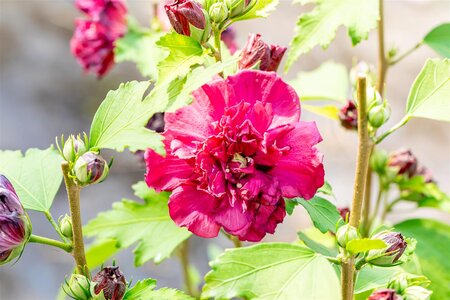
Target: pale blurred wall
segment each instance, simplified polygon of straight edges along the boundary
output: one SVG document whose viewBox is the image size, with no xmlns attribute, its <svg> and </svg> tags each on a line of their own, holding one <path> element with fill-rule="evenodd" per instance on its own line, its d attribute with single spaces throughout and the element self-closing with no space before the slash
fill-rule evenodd
<svg viewBox="0 0 450 300">
<path fill-rule="evenodd" d="M 26 149 L 30 147 L 47 147 L 57 135 L 88 131 L 93 114 L 108 90 L 117 88 L 120 82 L 140 78 L 132 64 L 119 65 L 104 79 L 98 82 L 93 75 L 85 76 L 70 54 L 69 42 L 72 32 L 73 19 L 79 15 L 73 5 L 73 1 L 55 0 L 0 0 L 0 149 Z M 53 299 L 64 276 L 70 273 L 72 264 L 71 258 L 55 250 L 36 245 L 29 245 L 20 261 L 13 265 L 0 268 L 0 300 Z M 402 146 L 411 148 L 421 161 L 433 171 L 434 176 L 446 192 L 450 192 L 450 125 L 423 119 L 414 119 L 393 137 L 386 140 L 382 145 L 388 150 L 394 150 Z M 450 0 L 434 1 L 386 1 L 386 46 L 398 45 L 401 53 L 413 46 L 433 27 L 441 23 L 450 21 Z M 333 122 L 304 112 L 302 118 L 306 120 L 317 120 L 324 139 L 320 147 L 325 155 L 326 176 L 333 186 L 341 207 L 350 204 L 356 148 L 356 135 L 343 130 Z M 109 180 L 100 185 L 83 190 L 82 206 L 84 222 L 93 217 L 100 211 L 109 209 L 112 202 L 124 197 L 132 197 L 129 185 L 141 179 L 144 171 L 132 155 L 126 153 L 121 155 L 115 154 L 115 164 Z M 335 40 L 326 52 L 318 48 L 300 58 L 287 77 L 291 78 L 300 70 L 312 70 L 330 58 L 351 67 L 354 56 L 372 63 L 376 63 L 377 51 L 376 32 L 371 33 L 369 40 L 356 47 L 352 47 L 344 29 L 340 29 Z M 437 56 L 430 48 L 422 48 L 390 70 L 388 74 L 387 97 L 391 102 L 393 114 L 389 126 L 401 119 L 409 88 L 427 58 Z M 239 45 L 244 45 L 248 32 L 260 32 L 267 42 L 288 45 L 293 33 L 293 26 L 302 8 L 292 5 L 287 1 L 281 1 L 279 8 L 268 20 L 258 20 L 241 23 L 237 25 Z M 117 256 L 117 261 L 129 279 L 137 280 L 150 276 L 159 280 L 159 286 L 182 287 L 182 280 L 178 262 L 174 260 L 167 261 L 158 266 L 148 264 L 138 269 L 133 268 L 131 250 Z M 296 213 L 279 226 L 276 236 L 266 240 L 292 241 L 296 236 L 296 230 L 309 225 L 309 219 L 301 209 L 297 209 Z M 148 0 L 128 0 L 130 10 L 145 24 L 151 18 L 151 6 Z M 212 241 L 195 239 L 192 257 L 202 272 L 208 271 L 205 255 L 207 243 Z M 412 212 L 406 208 L 391 217 L 394 222 L 410 216 L 431 216 L 445 219 L 445 215 L 426 209 Z M 53 235 L 52 230 L 40 214 L 31 213 L 36 234 Z M 67 210 L 64 194 L 61 190 L 54 204 L 53 212 L 56 217 Z M 231 246 L 226 240 L 219 239 L 218 243 L 223 247 Z"/>
</svg>

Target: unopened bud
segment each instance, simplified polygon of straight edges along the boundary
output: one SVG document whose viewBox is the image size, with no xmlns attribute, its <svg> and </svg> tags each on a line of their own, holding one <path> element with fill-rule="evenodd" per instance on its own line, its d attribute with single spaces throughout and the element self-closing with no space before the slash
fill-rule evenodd
<svg viewBox="0 0 450 300">
<path fill-rule="evenodd" d="M 71 239 L 73 235 L 72 222 L 71 218 L 67 214 L 59 220 L 59 227 L 62 234 L 66 237 Z"/>
<path fill-rule="evenodd" d="M 91 300 L 92 296 L 91 292 L 92 282 L 86 277 L 82 275 L 78 274 L 72 274 L 72 275 L 68 282 L 66 280 L 66 284 L 63 287 L 64 292 L 70 297 L 77 300 Z"/>
<path fill-rule="evenodd" d="M 105 267 L 93 278 L 93 282 L 96 283 L 94 290 L 96 295 L 103 293 L 106 300 L 121 300 L 125 293 L 127 286 L 126 280 L 123 274 L 118 267 Z"/>
<path fill-rule="evenodd" d="M 366 259 L 370 264 L 380 266 L 390 266 L 395 265 L 403 254 L 407 247 L 407 243 L 406 242 L 401 234 L 397 232 L 383 231 L 373 236 L 373 239 L 381 239 L 386 243 L 387 247 L 383 249 L 375 250 L 370 250 L 367 255 Z"/>
<path fill-rule="evenodd" d="M 107 162 L 99 155 L 93 152 L 87 152 L 78 158 L 74 166 L 75 174 L 79 182 L 83 185 L 93 184 L 102 182 L 108 176 L 109 168 Z"/>
<path fill-rule="evenodd" d="M 388 157 L 387 153 L 383 150 L 376 149 L 371 156 L 370 161 L 371 168 L 377 173 L 379 174 L 383 174 L 386 172 L 386 168 L 388 163 Z"/>
<path fill-rule="evenodd" d="M 368 120 L 371 126 L 375 128 L 379 128 L 389 120 L 391 112 L 389 107 L 385 101 L 383 104 L 379 104 L 375 105 L 369 109 L 368 116 Z"/>
<path fill-rule="evenodd" d="M 337 232 L 336 235 L 336 239 L 339 246 L 345 249 L 349 241 L 354 240 L 359 238 L 359 234 L 357 229 L 349 224 L 340 227 Z"/>
<path fill-rule="evenodd" d="M 212 5 L 209 9 L 209 15 L 212 22 L 219 24 L 226 20 L 228 17 L 228 9 L 225 3 L 221 2 L 217 2 Z"/>
<path fill-rule="evenodd" d="M 403 298 L 399 295 L 397 294 L 395 290 L 391 289 L 381 289 L 375 291 L 369 296 L 368 300 L 402 300 Z"/>
<path fill-rule="evenodd" d="M 71 162 L 75 161 L 76 158 L 82 155 L 86 152 L 86 146 L 84 142 L 79 135 L 76 137 L 72 134 L 67 140 L 64 145 L 63 150 L 63 157 L 67 160 L 65 161 Z"/>
<path fill-rule="evenodd" d="M 256 0 L 226 0 L 226 2 L 230 15 L 231 18 L 235 18 L 243 15 L 248 12 L 248 11 L 256 2 Z"/>
<path fill-rule="evenodd" d="M 410 177 L 414 175 L 417 169 L 418 164 L 417 159 L 410 150 L 403 150 L 405 149 L 394 152 L 390 155 L 388 163 L 389 166 L 394 168 L 397 169 L 398 174 L 402 175 L 406 175 Z"/>
<path fill-rule="evenodd" d="M 339 213 L 342 219 L 347 222 L 349 220 L 350 216 L 350 209 L 348 207 L 344 207 L 342 208 L 338 208 Z"/>
<path fill-rule="evenodd" d="M 431 299 L 432 291 L 420 286 L 411 286 L 406 288 L 403 295 L 404 295 L 405 299 L 410 300 L 427 300 Z"/>
<path fill-rule="evenodd" d="M 358 122 L 357 115 L 358 117 L 357 109 L 354 102 L 350 100 L 348 100 L 346 104 L 340 109 L 339 114 L 338 114 L 341 125 L 345 128 L 351 130 L 356 130 L 357 128 Z"/>
</svg>

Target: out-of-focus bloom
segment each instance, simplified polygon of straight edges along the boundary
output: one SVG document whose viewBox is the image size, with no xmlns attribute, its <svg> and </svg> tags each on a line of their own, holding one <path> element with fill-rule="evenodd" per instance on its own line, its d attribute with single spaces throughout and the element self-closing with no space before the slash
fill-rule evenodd
<svg viewBox="0 0 450 300">
<path fill-rule="evenodd" d="M 357 109 L 354 102 L 350 100 L 348 100 L 346 104 L 340 109 L 339 114 L 339 119 L 342 126 L 347 129 L 352 130 L 356 130 L 357 128 L 358 123 L 357 114 L 358 114 Z"/>
<path fill-rule="evenodd" d="M 63 150 L 63 157 L 68 161 L 73 161 L 79 156 L 85 153 L 86 151 L 86 146 L 84 142 L 79 135 L 76 137 L 72 134 L 67 140 L 64 145 Z"/>
<path fill-rule="evenodd" d="M 20 255 L 31 233 L 31 224 L 29 219 L 23 208 L 21 203 L 13 186 L 5 176 L 0 175 L 0 266 L 7 263 Z"/>
<path fill-rule="evenodd" d="M 191 0 L 173 0 L 164 6 L 170 22 L 175 31 L 179 34 L 192 37 L 201 43 L 206 42 L 209 38 L 211 34 L 211 24 L 207 13 L 197 1 Z"/>
<path fill-rule="evenodd" d="M 324 173 L 322 158 L 315 145 L 322 140 L 315 123 L 299 122 L 300 106 L 298 97 L 293 89 L 272 72 L 246 70 L 228 78 L 216 80 L 195 91 L 193 104 L 182 108 L 174 113 L 166 113 L 165 145 L 167 155 L 163 157 L 150 149 L 146 151 L 147 174 L 146 183 L 157 190 L 172 191 L 169 202 L 170 216 L 180 226 L 184 226 L 197 235 L 208 238 L 217 236 L 220 227 L 242 240 L 259 241 L 268 233 L 273 233 L 278 223 L 282 222 L 286 214 L 284 198 L 302 197 L 309 200 L 324 183 Z"/>
<path fill-rule="evenodd" d="M 158 3 L 156 14 L 156 16 L 158 20 L 161 27 L 162 31 L 166 32 L 170 30 L 172 27 L 171 23 L 169 19 L 164 6 L 169 3 L 173 1 L 171 0 L 160 0 Z"/>
<path fill-rule="evenodd" d="M 339 213 L 343 220 L 348 220 L 350 217 L 350 209 L 348 207 L 344 207 L 342 208 L 338 208 Z"/>
<path fill-rule="evenodd" d="M 350 71 L 350 81 L 356 89 L 356 85 L 358 76 L 366 76 L 369 85 L 373 85 L 376 81 L 376 71 L 374 66 L 367 63 L 363 61 L 361 61 L 354 65 Z"/>
<path fill-rule="evenodd" d="M 242 51 L 240 60 L 238 64 L 239 69 L 251 69 L 259 65 L 258 69 L 262 71 L 277 71 L 277 70 L 287 48 L 276 45 L 269 45 L 264 42 L 261 38 L 261 34 L 250 34 L 247 43 Z"/>
<path fill-rule="evenodd" d="M 398 174 L 402 175 L 406 175 L 410 177 L 414 175 L 417 169 L 417 165 L 418 165 L 417 159 L 410 150 L 408 150 L 403 149 L 395 152 L 390 155 L 388 163 L 389 166 L 397 169 Z"/>
<path fill-rule="evenodd" d="M 91 280 L 96 284 L 94 290 L 96 296 L 102 292 L 106 300 L 121 300 L 126 292 L 127 285 L 125 277 L 118 267 L 105 267 Z"/>
<path fill-rule="evenodd" d="M 433 292 L 423 287 L 419 286 L 410 286 L 405 289 L 404 294 L 403 294 L 406 300 L 428 300 L 430 299 Z"/>
<path fill-rule="evenodd" d="M 375 250 L 370 250 L 367 255 L 366 259 L 370 264 L 380 266 L 390 266 L 395 264 L 400 258 L 403 254 L 407 247 L 407 243 L 406 242 L 401 234 L 397 232 L 383 231 L 373 236 L 373 239 L 378 239 L 382 240 L 386 243 L 387 247 L 383 249 Z"/>
<path fill-rule="evenodd" d="M 238 50 L 238 46 L 236 42 L 236 34 L 232 27 L 228 27 L 225 31 L 223 31 L 221 35 L 221 39 L 229 50 L 232 55 Z"/>
<path fill-rule="evenodd" d="M 368 300 L 402 300 L 403 298 L 399 295 L 397 294 L 395 290 L 391 289 L 381 289 L 375 291 L 369 296 Z"/>
<path fill-rule="evenodd" d="M 88 15 L 88 19 L 77 19 L 75 23 L 75 31 L 70 43 L 72 53 L 85 71 L 94 72 L 97 76 L 101 77 L 107 73 L 114 64 L 114 42 L 125 34 L 127 29 L 126 16 L 127 11 L 123 0 L 77 0 L 77 7 Z"/>
<path fill-rule="evenodd" d="M 431 170 L 424 166 L 419 164 L 414 174 L 416 176 L 423 176 L 424 178 L 425 183 L 430 183 L 434 182 L 433 175 L 431 171 Z"/>
<path fill-rule="evenodd" d="M 79 157 L 75 163 L 74 170 L 76 176 L 79 182 L 84 185 L 99 183 L 106 179 L 109 169 L 107 162 L 99 155 L 93 152 L 87 152 L 80 157 Z"/>
</svg>

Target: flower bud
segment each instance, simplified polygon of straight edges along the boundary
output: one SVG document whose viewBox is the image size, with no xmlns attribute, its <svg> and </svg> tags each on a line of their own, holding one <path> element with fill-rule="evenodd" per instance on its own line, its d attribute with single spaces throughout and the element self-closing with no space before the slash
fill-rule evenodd
<svg viewBox="0 0 450 300">
<path fill-rule="evenodd" d="M 371 168 L 377 173 L 379 174 L 383 174 L 386 172 L 386 168 L 388 163 L 388 158 L 387 153 L 383 150 L 376 149 L 371 156 L 370 161 Z"/>
<path fill-rule="evenodd" d="M 63 149 L 63 156 L 66 160 L 67 161 L 71 162 L 75 161 L 76 158 L 80 156 L 86 152 L 86 146 L 84 142 L 79 135 L 76 138 L 74 135 L 70 135 L 70 136 L 65 143 Z"/>
<path fill-rule="evenodd" d="M 381 289 L 375 291 L 369 296 L 368 300 L 402 300 L 403 298 L 399 295 L 397 294 L 395 290 L 391 289 Z"/>
<path fill-rule="evenodd" d="M 217 2 L 212 5 L 209 9 L 209 16 L 212 22 L 219 24 L 226 20 L 228 17 L 228 9 L 225 3 L 221 2 Z"/>
<path fill-rule="evenodd" d="M 387 104 L 386 101 L 382 104 L 375 105 L 369 109 L 368 116 L 368 120 L 371 126 L 375 128 L 379 128 L 380 127 L 387 122 L 390 117 L 390 112 L 391 114 L 390 108 Z"/>
<path fill-rule="evenodd" d="M 206 42 L 209 38 L 211 34 L 211 26 L 208 14 L 198 2 L 193 0 L 174 0 L 173 2 L 164 6 L 170 22 L 175 31 L 179 34 L 192 37 L 199 42 L 202 43 Z"/>
<path fill-rule="evenodd" d="M 87 152 L 77 159 L 74 168 L 76 176 L 79 182 L 83 185 L 93 184 L 102 182 L 108 176 L 109 168 L 107 162 L 99 155 L 93 152 Z"/>
<path fill-rule="evenodd" d="M 373 65 L 369 65 L 369 64 L 363 61 L 360 61 L 360 62 L 353 66 L 353 67 L 350 71 L 350 80 L 353 86 L 356 87 L 357 82 L 357 78 L 360 76 L 365 75 L 369 84 L 373 84 L 376 80 L 375 79 L 375 69 Z"/>
<path fill-rule="evenodd" d="M 391 154 L 389 158 L 388 164 L 389 166 L 397 169 L 398 174 L 403 175 L 403 174 L 409 176 L 409 177 L 413 176 L 416 171 L 418 163 L 417 164 L 417 159 L 412 153 L 410 150 L 400 150 L 393 153 Z"/>
<path fill-rule="evenodd" d="M 31 233 L 31 223 L 28 216 L 25 212 L 13 186 L 5 176 L 0 175 L 0 265 L 3 265 L 20 256 Z"/>
<path fill-rule="evenodd" d="M 402 273 L 398 275 L 388 283 L 388 288 L 391 288 L 400 293 L 404 293 L 402 292 L 409 286 L 408 282 L 408 278 L 406 273 Z"/>
<path fill-rule="evenodd" d="M 123 274 L 118 267 L 105 267 L 93 278 L 93 282 L 96 283 L 94 290 L 97 295 L 103 292 L 105 299 L 110 300 L 121 300 L 125 293 L 127 286 L 126 280 Z"/>
<path fill-rule="evenodd" d="M 358 121 L 357 117 L 358 113 L 357 114 L 357 109 L 354 102 L 350 100 L 348 100 L 345 106 L 342 107 L 339 112 L 339 119 L 342 126 L 347 129 L 351 130 L 355 130 L 357 129 Z"/>
<path fill-rule="evenodd" d="M 380 266 L 391 266 L 396 264 L 404 252 L 407 247 L 407 243 L 406 242 L 401 234 L 397 232 L 383 231 L 373 236 L 373 239 L 378 239 L 382 240 L 386 243 L 387 247 L 383 249 L 374 250 L 370 250 L 367 255 L 366 259 L 370 264 Z"/>
<path fill-rule="evenodd" d="M 67 214 L 59 220 L 59 227 L 62 234 L 66 237 L 71 239 L 73 235 L 72 222 L 71 218 Z"/>
<path fill-rule="evenodd" d="M 257 68 L 262 71 L 275 71 L 277 70 L 287 48 L 276 45 L 269 45 L 264 42 L 261 38 L 261 34 L 250 34 L 247 43 L 242 51 L 240 60 L 238 65 L 240 69 L 248 69 Z"/>
<path fill-rule="evenodd" d="M 248 12 L 248 11 L 256 2 L 256 0 L 226 0 L 226 2 L 230 15 L 231 18 L 235 18 L 243 15 Z"/>
<path fill-rule="evenodd" d="M 340 227 L 337 232 L 336 235 L 337 242 L 340 247 L 345 248 L 349 241 L 359 238 L 359 234 L 356 228 L 350 225 L 351 224 L 347 224 Z"/>
<path fill-rule="evenodd" d="M 367 96 L 367 101 L 368 107 L 372 107 L 378 104 L 382 104 L 383 102 L 383 100 L 379 92 L 372 86 L 368 86 L 366 90 Z M 356 97 L 355 98 L 356 100 Z"/>
<path fill-rule="evenodd" d="M 433 175 L 431 171 L 426 167 L 422 165 L 419 165 L 416 170 L 414 174 L 416 176 L 421 176 L 424 178 L 424 182 L 426 183 L 430 183 L 434 182 Z"/>
<path fill-rule="evenodd" d="M 64 292 L 70 297 L 77 300 L 92 300 L 91 288 L 93 283 L 89 279 L 83 275 L 77 274 L 72 274 L 72 275 L 68 282 L 67 281 L 63 287 Z"/>
<path fill-rule="evenodd" d="M 348 207 L 344 207 L 342 208 L 338 208 L 339 213 L 342 218 L 344 221 L 348 221 L 348 220 L 350 217 L 350 209 Z"/>
<path fill-rule="evenodd" d="M 427 300 L 431 299 L 432 291 L 420 286 L 411 286 L 406 288 L 403 295 L 404 295 L 405 299 L 410 300 Z"/>
</svg>

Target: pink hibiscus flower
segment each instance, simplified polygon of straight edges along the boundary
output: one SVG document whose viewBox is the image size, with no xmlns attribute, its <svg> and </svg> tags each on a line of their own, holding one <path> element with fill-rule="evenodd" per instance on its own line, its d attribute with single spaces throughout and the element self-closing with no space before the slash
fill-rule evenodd
<svg viewBox="0 0 450 300">
<path fill-rule="evenodd" d="M 166 129 L 164 133 L 166 156 L 162 157 L 151 149 L 147 150 L 145 157 L 147 166 L 146 183 L 159 191 L 172 191 L 169 202 L 170 215 L 178 226 L 184 226 L 197 235 L 208 238 L 215 237 L 221 228 L 242 240 L 259 241 L 268 233 L 274 233 L 277 224 L 281 223 L 286 215 L 284 197 L 302 197 L 309 200 L 324 183 L 322 156 L 314 146 L 322 140 L 315 123 L 300 122 L 300 103 L 296 92 L 273 72 L 245 70 L 233 76 L 211 82 L 193 93 L 194 99 L 192 104 L 165 115 Z"/>
</svg>

